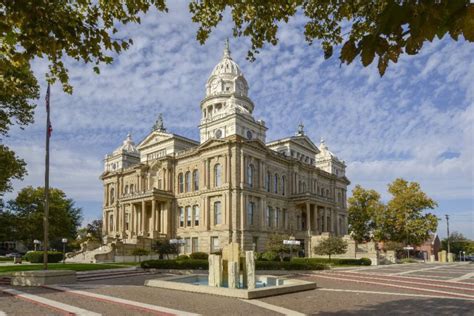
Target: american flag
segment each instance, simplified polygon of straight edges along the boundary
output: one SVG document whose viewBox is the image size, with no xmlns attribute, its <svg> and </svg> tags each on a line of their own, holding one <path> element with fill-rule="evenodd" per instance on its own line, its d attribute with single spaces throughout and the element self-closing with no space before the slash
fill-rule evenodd
<svg viewBox="0 0 474 316">
<path fill-rule="evenodd" d="M 48 133 L 48 137 L 51 137 L 52 131 L 53 131 L 52 126 L 50 120 L 50 85 L 48 82 L 46 97 L 46 103 L 47 119 Z"/>
</svg>

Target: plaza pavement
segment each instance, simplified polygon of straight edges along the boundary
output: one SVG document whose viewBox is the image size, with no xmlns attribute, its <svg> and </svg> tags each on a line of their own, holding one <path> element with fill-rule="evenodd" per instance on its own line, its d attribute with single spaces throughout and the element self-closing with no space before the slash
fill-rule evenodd
<svg viewBox="0 0 474 316">
<path fill-rule="evenodd" d="M 119 278 L 90 280 L 62 287 L 38 288 L 4 287 L 0 288 L 0 315 L 62 315 L 66 313 L 80 315 L 189 315 L 193 314 L 212 315 L 349 315 L 396 315 L 405 314 L 428 315 L 472 315 L 474 308 L 474 264 L 462 263 L 451 264 L 411 264 L 356 268 L 337 269 L 315 273 L 295 272 L 290 277 L 316 281 L 319 287 L 314 290 L 247 301 L 238 299 L 144 287 L 144 280 L 168 276 L 164 274 L 151 275 L 147 274 Z M 19 291 L 30 296 L 12 296 L 11 289 Z M 61 304 L 55 307 L 54 302 Z"/>
</svg>

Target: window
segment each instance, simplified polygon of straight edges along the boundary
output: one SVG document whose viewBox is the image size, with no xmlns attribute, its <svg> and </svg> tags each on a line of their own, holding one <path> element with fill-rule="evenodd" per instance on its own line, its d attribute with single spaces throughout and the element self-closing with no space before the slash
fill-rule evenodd
<svg viewBox="0 0 474 316">
<path fill-rule="evenodd" d="M 125 215 L 125 230 L 129 231 L 127 230 L 129 230 L 129 215 L 127 212 Z"/>
<path fill-rule="evenodd" d="M 270 172 L 267 172 L 266 182 L 266 186 L 267 192 L 268 192 L 272 191 L 270 190 L 271 182 L 271 176 Z"/>
<path fill-rule="evenodd" d="M 218 201 L 214 203 L 214 225 L 222 224 L 222 216 L 221 203 L 222 202 Z"/>
<path fill-rule="evenodd" d="M 111 188 L 110 191 L 110 204 L 113 204 L 114 202 L 114 197 L 115 199 L 114 195 L 115 191 L 114 193 L 114 188 Z"/>
<path fill-rule="evenodd" d="M 254 168 L 253 164 L 249 164 L 247 168 L 247 182 L 250 187 L 253 187 L 254 169 Z"/>
<path fill-rule="evenodd" d="M 193 207 L 194 219 L 194 226 L 199 226 L 200 218 L 200 209 L 198 205 L 194 205 Z"/>
<path fill-rule="evenodd" d="M 129 185 L 126 185 L 124 190 L 124 194 L 128 194 L 129 187 L 127 186 Z"/>
<path fill-rule="evenodd" d="M 274 177 L 274 193 L 276 193 L 277 195 L 278 191 L 279 178 L 278 174 L 275 174 Z"/>
<path fill-rule="evenodd" d="M 298 192 L 301 193 L 303 188 L 302 187 L 302 182 L 301 179 L 298 183 Z"/>
<path fill-rule="evenodd" d="M 254 225 L 254 220 L 255 204 L 254 202 L 250 202 L 248 203 L 247 214 L 247 225 Z"/>
<path fill-rule="evenodd" d="M 130 186 L 130 194 L 133 194 L 134 190 L 134 186 L 132 183 Z"/>
<path fill-rule="evenodd" d="M 222 185 L 222 168 L 220 164 L 216 164 L 214 167 L 214 183 L 215 187 L 218 187 Z"/>
<path fill-rule="evenodd" d="M 271 227 L 271 207 L 267 206 L 266 213 L 266 225 L 269 227 Z"/>
<path fill-rule="evenodd" d="M 326 189 L 326 196 L 329 197 L 329 189 Z"/>
<path fill-rule="evenodd" d="M 114 229 L 113 218 L 113 214 L 110 214 L 109 217 L 109 230 L 111 233 Z"/>
<path fill-rule="evenodd" d="M 269 227 L 270 227 L 274 226 L 275 218 L 275 208 L 274 210 L 271 206 L 269 212 Z"/>
<path fill-rule="evenodd" d="M 189 206 L 186 207 L 186 212 L 187 220 L 186 225 L 187 227 L 191 227 L 192 225 L 192 218 L 191 207 Z"/>
<path fill-rule="evenodd" d="M 193 171 L 193 189 L 194 191 L 198 191 L 199 189 L 199 172 L 197 169 Z"/>
<path fill-rule="evenodd" d="M 283 227 L 284 229 L 288 229 L 288 212 L 285 208 L 283 211 Z"/>
<path fill-rule="evenodd" d="M 214 253 L 220 250 L 220 245 L 219 240 L 217 236 L 213 236 L 215 237 L 211 237 L 211 247 L 210 252 L 213 253 Z"/>
<path fill-rule="evenodd" d="M 303 192 L 306 192 L 306 184 L 304 181 L 302 184 Z"/>
<path fill-rule="evenodd" d="M 190 192 L 191 190 L 191 174 L 189 171 L 185 173 L 185 192 Z"/>
<path fill-rule="evenodd" d="M 255 237 L 254 235 L 253 240 L 253 251 L 257 251 L 258 249 L 258 237 Z"/>
<path fill-rule="evenodd" d="M 286 181 L 286 177 L 284 176 L 282 176 L 282 195 L 285 195 L 286 187 L 285 189 Z"/>
<path fill-rule="evenodd" d="M 301 218 L 298 214 L 296 217 L 296 224 L 297 230 L 301 230 Z"/>
<path fill-rule="evenodd" d="M 191 239 L 189 238 L 185 238 L 185 253 L 190 253 L 191 251 Z"/>
<path fill-rule="evenodd" d="M 280 213 L 281 211 L 278 207 L 275 212 L 275 227 L 278 228 L 279 228 L 281 219 L 281 215 Z"/>
<path fill-rule="evenodd" d="M 183 173 L 179 173 L 178 176 L 178 191 L 179 193 L 183 193 L 184 191 L 184 184 Z"/>
<path fill-rule="evenodd" d="M 185 208 L 181 207 L 179 209 L 179 225 L 180 227 L 184 227 L 184 209 Z"/>
<path fill-rule="evenodd" d="M 199 252 L 199 244 L 198 239 L 197 237 L 193 237 L 192 240 L 192 253 Z"/>
<path fill-rule="evenodd" d="M 301 222 L 302 222 L 301 225 L 301 229 L 304 230 L 306 229 L 306 220 L 307 216 L 306 213 L 302 213 Z"/>
</svg>

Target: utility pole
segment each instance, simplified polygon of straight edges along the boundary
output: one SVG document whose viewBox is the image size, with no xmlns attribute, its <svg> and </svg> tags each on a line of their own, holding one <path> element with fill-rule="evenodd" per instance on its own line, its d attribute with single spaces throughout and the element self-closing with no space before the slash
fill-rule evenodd
<svg viewBox="0 0 474 316">
<path fill-rule="evenodd" d="M 449 215 L 447 214 L 444 216 L 446 217 L 447 225 L 447 250 L 449 256 L 450 250 L 450 240 L 449 223 Z"/>
<path fill-rule="evenodd" d="M 43 222 L 44 232 L 44 239 L 43 243 L 44 247 L 43 252 L 43 269 L 46 270 L 48 269 L 48 254 L 47 254 L 49 243 L 48 229 L 49 223 L 49 165 L 50 161 L 49 152 L 50 138 L 52 130 L 51 126 L 50 117 L 50 84 L 48 83 L 46 98 L 46 109 L 47 113 L 46 126 L 46 139 L 45 170 L 45 186 L 44 191 L 45 195 L 44 208 Z"/>
</svg>

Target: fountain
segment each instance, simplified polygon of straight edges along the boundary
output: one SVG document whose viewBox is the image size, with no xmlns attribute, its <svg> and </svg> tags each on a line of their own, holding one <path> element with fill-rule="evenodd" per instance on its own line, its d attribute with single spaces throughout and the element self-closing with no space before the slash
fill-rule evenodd
<svg viewBox="0 0 474 316">
<path fill-rule="evenodd" d="M 223 248 L 222 255 L 209 255 L 209 271 L 208 275 L 202 274 L 195 274 L 183 276 L 176 276 L 164 278 L 148 280 L 145 283 L 146 286 L 201 293 L 233 297 L 244 299 L 251 299 L 308 290 L 316 289 L 316 283 L 302 280 L 290 279 L 268 275 L 261 275 L 257 276 L 255 272 L 255 260 L 253 251 L 245 251 L 245 257 L 240 256 L 239 243 L 231 243 Z"/>
</svg>

